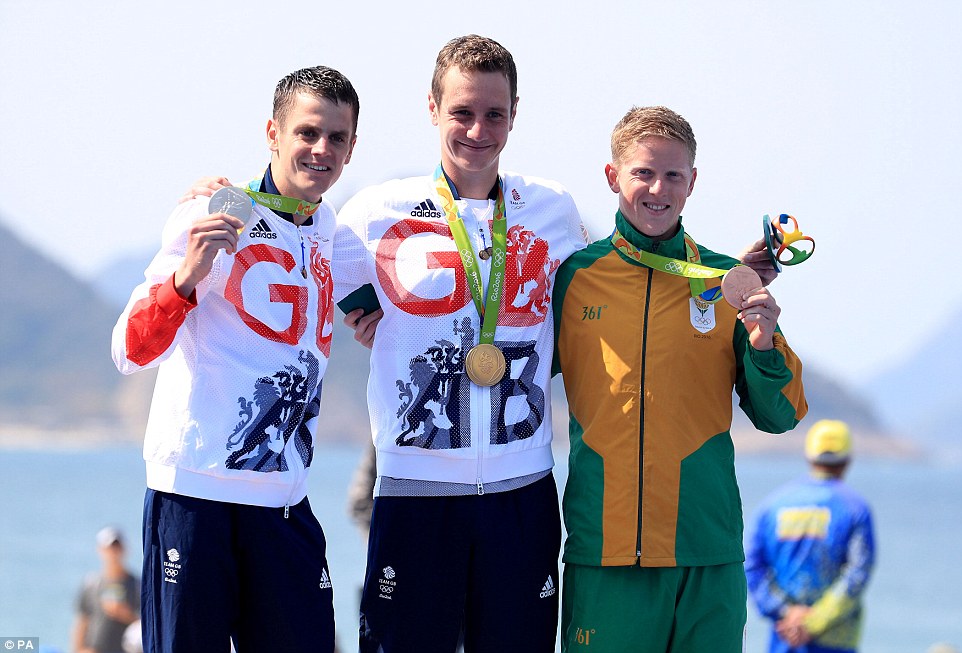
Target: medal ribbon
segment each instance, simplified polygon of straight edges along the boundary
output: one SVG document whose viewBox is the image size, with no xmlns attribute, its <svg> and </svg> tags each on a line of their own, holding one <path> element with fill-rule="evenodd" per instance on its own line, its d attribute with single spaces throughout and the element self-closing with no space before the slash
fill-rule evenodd
<svg viewBox="0 0 962 653">
<path fill-rule="evenodd" d="M 442 201 L 442 206 L 459 253 L 475 306 L 482 321 L 479 344 L 493 344 L 504 283 L 506 262 L 506 223 L 505 206 L 502 180 L 498 179 L 498 193 L 495 207 L 492 230 L 492 253 L 487 298 L 483 298 L 483 283 L 477 258 L 466 229 L 460 216 L 453 192 L 440 164 L 434 174 L 436 190 Z"/>
<path fill-rule="evenodd" d="M 315 213 L 321 202 L 314 203 L 286 196 L 266 193 L 254 189 L 260 186 L 260 179 L 255 179 L 250 182 L 247 187 L 242 189 L 256 203 L 267 208 L 285 213 L 308 216 L 309 217 Z"/>
<path fill-rule="evenodd" d="M 296 215 L 312 216 L 320 206 L 320 202 L 313 203 L 286 196 L 267 193 L 255 190 L 261 186 L 262 179 L 252 179 L 247 187 L 242 189 L 254 202 L 269 209 Z M 302 260 L 301 275 L 307 280 L 306 254 L 304 241 L 300 229 L 301 225 L 295 223 L 300 241 Z"/>
<path fill-rule="evenodd" d="M 685 232 L 684 237 L 687 261 L 683 261 L 659 255 L 639 249 L 630 243 L 616 228 L 613 233 L 611 239 L 613 246 L 630 259 L 634 260 L 649 268 L 688 278 L 692 297 L 705 302 L 714 303 L 720 300 L 722 296 L 720 287 L 706 288 L 705 279 L 722 277 L 728 270 L 709 267 L 700 264 L 700 257 L 695 241 Z"/>
</svg>

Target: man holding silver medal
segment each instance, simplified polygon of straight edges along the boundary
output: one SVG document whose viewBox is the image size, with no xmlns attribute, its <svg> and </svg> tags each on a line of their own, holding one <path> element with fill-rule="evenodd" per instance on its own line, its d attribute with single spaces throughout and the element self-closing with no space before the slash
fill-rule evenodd
<svg viewBox="0 0 962 653">
<path fill-rule="evenodd" d="M 147 653 L 228 653 L 232 640 L 239 651 L 334 651 L 334 613 L 324 534 L 306 498 L 306 477 L 313 459 L 321 383 L 330 353 L 333 310 L 330 264 L 335 226 L 333 210 L 322 199 L 352 157 L 360 103 L 350 82 L 336 70 L 320 66 L 291 72 L 278 83 L 266 135 L 271 158 L 263 177 L 242 188 L 232 188 L 179 204 L 166 224 L 160 249 L 114 328 L 112 344 L 113 361 L 124 374 L 159 366 L 144 446 L 148 484 L 144 510 L 143 639 Z"/>
</svg>

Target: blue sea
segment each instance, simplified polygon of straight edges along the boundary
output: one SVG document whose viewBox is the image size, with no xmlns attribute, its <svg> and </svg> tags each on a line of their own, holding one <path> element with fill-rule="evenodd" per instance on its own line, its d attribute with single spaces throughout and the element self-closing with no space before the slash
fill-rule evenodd
<svg viewBox="0 0 962 653">
<path fill-rule="evenodd" d="M 93 538 L 97 530 L 108 523 L 122 526 L 131 541 L 129 561 L 139 574 L 140 521 L 144 487 L 144 473 L 139 446 L 115 446 L 67 451 L 14 449 L 0 450 L 0 637 L 39 637 L 42 649 L 68 652 L 75 596 L 84 574 L 99 567 Z M 862 650 L 871 653 L 922 653 L 935 641 L 947 641 L 962 648 L 962 468 L 931 463 L 862 459 L 855 460 L 848 481 L 867 496 L 874 507 L 879 551 L 877 567 L 867 595 L 867 619 Z M 356 603 L 365 557 L 363 538 L 347 517 L 345 491 L 361 453 L 361 446 L 325 444 L 315 460 L 309 498 L 327 534 L 341 652 L 356 650 Z M 792 458 L 740 455 L 737 469 L 748 521 L 764 495 L 780 483 L 805 472 L 804 462 Z M 749 607 L 747 651 L 760 653 L 766 649 L 767 627 Z M 565 451 L 556 451 L 558 483 L 565 479 Z"/>
</svg>

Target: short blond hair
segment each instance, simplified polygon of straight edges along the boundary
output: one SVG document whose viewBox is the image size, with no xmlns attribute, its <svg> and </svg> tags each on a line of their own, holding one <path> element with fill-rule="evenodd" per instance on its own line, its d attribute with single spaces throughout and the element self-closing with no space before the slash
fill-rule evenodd
<svg viewBox="0 0 962 653">
<path fill-rule="evenodd" d="M 677 141 L 685 145 L 689 154 L 689 163 L 693 168 L 696 154 L 696 143 L 692 128 L 685 118 L 664 106 L 636 107 L 631 108 L 614 128 L 611 137 L 611 149 L 612 163 L 619 163 L 631 147 L 645 138 L 655 136 Z"/>
</svg>

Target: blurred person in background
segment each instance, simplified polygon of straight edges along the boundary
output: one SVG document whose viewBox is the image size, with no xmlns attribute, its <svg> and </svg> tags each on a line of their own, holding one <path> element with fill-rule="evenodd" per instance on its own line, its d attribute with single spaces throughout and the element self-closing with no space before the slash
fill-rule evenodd
<svg viewBox="0 0 962 653">
<path fill-rule="evenodd" d="M 769 651 L 773 653 L 839 653 L 856 651 L 860 638 L 863 613 L 862 600 L 876 558 L 871 510 L 865 499 L 842 480 L 851 460 L 852 440 L 849 427 L 842 421 L 822 420 L 815 423 L 807 434 L 805 451 L 810 467 L 810 474 L 778 489 L 766 499 L 760 510 L 746 556 L 746 573 L 750 593 L 760 613 L 773 623 Z"/>
<path fill-rule="evenodd" d="M 123 535 L 120 530 L 109 526 L 100 530 L 96 536 L 97 549 L 103 563 L 102 570 L 87 575 L 77 598 L 77 614 L 72 635 L 72 650 L 76 653 L 123 653 L 122 639 L 128 626 L 139 619 L 140 605 L 140 580 L 127 569 L 124 562 L 125 544 Z"/>
</svg>

